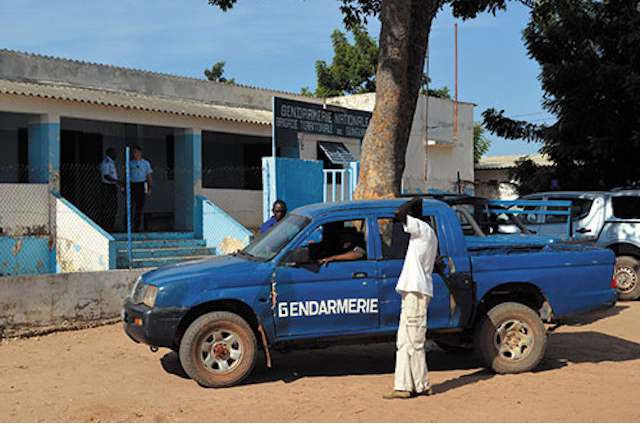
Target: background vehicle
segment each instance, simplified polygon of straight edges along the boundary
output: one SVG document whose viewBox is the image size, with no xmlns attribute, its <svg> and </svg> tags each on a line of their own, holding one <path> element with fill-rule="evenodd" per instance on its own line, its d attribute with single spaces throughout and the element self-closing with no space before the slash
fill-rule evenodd
<svg viewBox="0 0 642 424">
<path fill-rule="evenodd" d="M 409 237 L 392 213 L 406 199 L 392 199 L 308 205 L 295 210 L 237 254 L 190 262 L 154 270 L 142 276 L 125 302 L 122 316 L 127 334 L 135 341 L 175 349 L 188 376 L 205 386 L 219 387 L 237 384 L 249 375 L 257 359 L 259 346 L 264 348 L 268 365 L 270 348 L 301 348 L 342 343 L 363 343 L 394 339 L 400 312 L 400 297 L 394 290 L 403 265 Z M 546 242 L 539 244 L 528 238 L 521 243 L 484 237 L 473 246 L 467 244 L 456 212 L 443 202 L 425 198 L 423 202 L 423 219 L 435 229 L 439 242 L 439 261 L 445 270 L 433 274 L 434 294 L 429 306 L 427 327 L 431 337 L 444 347 L 466 347 L 473 344 L 482 364 L 500 373 L 515 373 L 531 370 L 541 361 L 546 349 L 546 332 L 544 322 L 613 306 L 617 295 L 611 284 L 614 255 L 607 249 Z M 315 260 L 350 248 L 354 245 L 365 247 L 366 255 L 361 260 L 332 262 L 320 267 Z"/>
<path fill-rule="evenodd" d="M 551 201 L 567 200 L 572 202 L 573 230 L 574 238 L 597 242 L 598 246 L 610 249 L 616 254 L 616 264 L 614 270 L 614 275 L 620 299 L 625 300 L 639 299 L 640 295 L 639 263 L 640 253 L 640 208 L 639 189 L 621 189 L 607 192 L 554 192 L 536 193 L 524 196 L 519 199 Z M 543 215 L 529 214 L 523 221 L 527 228 L 539 235 L 549 236 L 566 234 L 566 219 L 558 215 Z M 560 210 L 554 206 L 540 206 L 539 209 Z"/>
</svg>

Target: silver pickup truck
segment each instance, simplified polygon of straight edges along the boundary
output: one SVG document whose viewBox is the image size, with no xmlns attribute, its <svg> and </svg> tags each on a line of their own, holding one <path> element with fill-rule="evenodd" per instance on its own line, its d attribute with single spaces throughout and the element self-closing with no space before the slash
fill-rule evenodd
<svg viewBox="0 0 642 424">
<path fill-rule="evenodd" d="M 585 192 L 576 191 L 535 193 L 521 197 L 520 200 L 545 201 L 572 201 L 572 231 L 574 239 L 594 240 L 598 246 L 612 249 L 616 255 L 614 274 L 620 300 L 634 300 L 640 297 L 639 269 L 640 247 L 640 200 L 639 189 L 617 189 L 607 192 L 603 191 Z M 566 234 L 568 230 L 567 219 L 562 215 L 553 215 L 538 213 L 520 215 L 521 220 L 528 229 L 541 236 L 552 236 Z M 564 209 L 557 206 L 538 206 L 540 210 L 554 211 Z"/>
</svg>

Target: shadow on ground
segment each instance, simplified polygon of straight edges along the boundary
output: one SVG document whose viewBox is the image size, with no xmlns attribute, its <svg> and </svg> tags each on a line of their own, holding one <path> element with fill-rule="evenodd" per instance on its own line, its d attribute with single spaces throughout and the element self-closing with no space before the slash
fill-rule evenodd
<svg viewBox="0 0 642 424">
<path fill-rule="evenodd" d="M 548 345 L 546 354 L 544 358 L 534 371 L 539 372 L 562 368 L 571 363 L 577 364 L 584 363 L 619 362 L 640 359 L 640 344 L 613 336 L 593 331 L 585 331 L 569 333 L 553 333 L 548 335 Z"/>
<path fill-rule="evenodd" d="M 273 368 L 266 368 L 264 352 L 260 351 L 256 366 L 250 377 L 241 384 L 257 384 L 275 381 L 292 382 L 302 378 L 318 376 L 376 375 L 394 373 L 395 353 L 395 344 L 390 342 L 359 346 L 338 346 L 325 349 L 299 350 L 284 354 L 275 351 L 271 352 Z M 562 368 L 571 363 L 586 363 L 619 362 L 640 359 L 640 344 L 623 339 L 594 331 L 549 334 L 546 355 L 533 372 L 543 372 Z M 450 354 L 436 348 L 426 354 L 430 371 L 472 370 L 472 372 L 438 384 L 434 386 L 435 392 L 440 393 L 491 378 L 496 374 L 481 368 L 474 353 Z M 181 366 L 177 353 L 169 352 L 162 357 L 161 363 L 166 372 L 182 378 L 188 378 Z"/>
<path fill-rule="evenodd" d="M 619 314 L 623 311 L 631 307 L 626 305 L 620 304 L 616 305 L 607 309 L 600 310 L 582 315 L 569 317 L 562 320 L 563 325 L 569 325 L 567 326 L 577 327 L 591 324 L 596 322 L 601 319 L 610 317 L 615 316 Z"/>
</svg>

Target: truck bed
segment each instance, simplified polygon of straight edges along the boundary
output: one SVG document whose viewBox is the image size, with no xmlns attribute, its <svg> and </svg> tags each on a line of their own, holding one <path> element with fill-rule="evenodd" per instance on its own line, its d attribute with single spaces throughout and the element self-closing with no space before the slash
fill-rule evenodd
<svg viewBox="0 0 642 424">
<path fill-rule="evenodd" d="M 541 289 L 551 305 L 554 316 L 558 318 L 563 316 L 595 310 L 615 302 L 616 294 L 611 288 L 611 282 L 615 257 L 612 251 L 583 243 L 537 243 L 529 236 L 530 241 L 522 244 L 514 243 L 515 237 L 511 236 L 513 243 L 496 241 L 489 243 L 474 243 L 468 246 L 473 273 L 473 279 L 476 283 L 478 301 L 489 290 L 500 285 L 527 282 Z"/>
</svg>

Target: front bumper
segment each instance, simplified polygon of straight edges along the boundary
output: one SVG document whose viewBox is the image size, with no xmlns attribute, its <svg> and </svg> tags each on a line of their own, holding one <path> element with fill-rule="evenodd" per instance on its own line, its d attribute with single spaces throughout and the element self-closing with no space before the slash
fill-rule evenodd
<svg viewBox="0 0 642 424">
<path fill-rule="evenodd" d="M 133 304 L 128 297 L 124 303 L 121 316 L 126 334 L 133 340 L 137 342 L 160 347 L 172 347 L 175 335 L 182 318 L 186 315 L 189 310 L 187 307 L 160 307 L 150 308 L 143 304 Z"/>
</svg>

